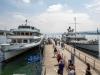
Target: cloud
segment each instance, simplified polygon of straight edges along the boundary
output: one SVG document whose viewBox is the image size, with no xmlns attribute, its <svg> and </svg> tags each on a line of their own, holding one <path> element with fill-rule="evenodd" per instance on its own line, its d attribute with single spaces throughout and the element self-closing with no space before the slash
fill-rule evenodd
<svg viewBox="0 0 100 75">
<path fill-rule="evenodd" d="M 67 9 L 65 10 L 64 6 L 60 4 L 57 4 L 49 6 L 47 10 L 39 15 L 32 18 L 32 21 L 34 24 L 39 26 L 43 32 L 62 32 L 66 31 L 68 26 L 72 26 L 74 29 L 75 24 L 74 26 L 74 17 L 77 17 L 77 23 L 78 21 L 77 27 L 77 31 L 92 30 L 96 28 L 96 26 L 94 26 L 94 22 L 92 21 L 90 16 L 86 13 L 76 13 L 71 9 Z"/>
<path fill-rule="evenodd" d="M 31 0 L 21 0 L 25 3 L 31 3 Z"/>
<path fill-rule="evenodd" d="M 85 5 L 86 8 L 90 11 L 94 13 L 96 13 L 100 14 L 100 0 L 92 0 L 91 3 Z"/>
<path fill-rule="evenodd" d="M 27 17 L 24 13 L 14 12 L 10 12 L 5 16 L 1 16 L 0 19 L 0 26 L 3 28 L 0 28 L 1 29 L 7 29 L 7 30 L 11 29 L 16 28 L 21 24 L 23 24 Z M 7 15 L 8 15 L 8 16 L 7 17 Z"/>
<path fill-rule="evenodd" d="M 62 10 L 63 6 L 60 4 L 55 4 L 57 5 L 52 5 L 48 7 L 47 11 L 50 12 L 58 12 Z"/>
<path fill-rule="evenodd" d="M 18 8 L 24 8 L 28 7 L 29 8 L 33 6 L 33 4 L 37 5 L 35 4 L 43 5 L 44 4 L 44 0 L 8 0 L 9 2 L 10 3 L 14 6 Z"/>
<path fill-rule="evenodd" d="M 28 4 L 32 3 L 36 3 L 43 4 L 44 0 L 23 0 L 21 1 Z"/>
<path fill-rule="evenodd" d="M 48 6 L 48 8 L 43 12 L 39 14 L 34 16 L 29 16 L 27 13 L 27 15 L 24 13 L 20 13 L 16 12 L 12 13 L 12 17 L 8 18 L 8 20 L 5 18 L 3 21 L 1 17 L 0 21 L 2 21 L 2 25 L 11 25 L 7 27 L 11 28 L 16 27 L 21 24 L 22 24 L 24 20 L 28 17 L 29 19 L 29 24 L 38 28 L 43 32 L 45 33 L 60 32 L 66 32 L 68 27 L 71 26 L 72 26 L 73 29 L 75 27 L 74 22 L 75 24 L 74 19 L 75 16 L 77 19 L 77 31 L 84 31 L 91 30 L 95 29 L 96 31 L 97 26 L 96 28 L 95 23 L 92 19 L 91 21 L 91 17 L 86 13 L 75 12 L 73 9 L 65 8 L 64 5 L 60 4 L 55 4 Z M 11 17 L 11 14 L 10 15 Z"/>
</svg>

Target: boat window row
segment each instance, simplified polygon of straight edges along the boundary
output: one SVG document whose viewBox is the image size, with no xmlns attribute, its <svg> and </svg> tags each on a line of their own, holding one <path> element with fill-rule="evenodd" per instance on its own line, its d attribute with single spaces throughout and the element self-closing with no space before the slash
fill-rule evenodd
<svg viewBox="0 0 100 75">
<path fill-rule="evenodd" d="M 25 29 L 34 29 L 34 27 L 28 26 L 22 26 L 24 25 L 20 26 L 19 25 L 18 29 L 22 29 L 20 28 Z"/>
<path fill-rule="evenodd" d="M 0 35 L 4 35 L 4 32 L 0 32 Z"/>
<path fill-rule="evenodd" d="M 35 42 L 41 40 L 39 39 L 12 39 L 11 43 L 30 43 Z"/>
<path fill-rule="evenodd" d="M 35 32 L 34 33 L 30 32 L 14 32 L 14 35 L 18 35 L 25 36 L 38 36 L 40 34 Z"/>
</svg>

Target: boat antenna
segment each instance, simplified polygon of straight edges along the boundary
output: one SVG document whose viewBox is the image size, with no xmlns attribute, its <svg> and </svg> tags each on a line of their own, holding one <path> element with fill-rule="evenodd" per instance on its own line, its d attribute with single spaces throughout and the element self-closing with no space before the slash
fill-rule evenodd
<svg viewBox="0 0 100 75">
<path fill-rule="evenodd" d="M 99 33 L 98 30 L 98 26 L 97 29 L 97 35 Z"/>
<path fill-rule="evenodd" d="M 27 27 L 27 18 L 25 21 L 26 24 L 25 24 Z"/>
</svg>

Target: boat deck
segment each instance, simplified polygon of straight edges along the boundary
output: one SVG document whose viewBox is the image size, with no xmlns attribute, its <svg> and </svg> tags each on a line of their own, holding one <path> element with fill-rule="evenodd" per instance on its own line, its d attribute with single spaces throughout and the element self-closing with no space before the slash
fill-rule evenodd
<svg viewBox="0 0 100 75">
<path fill-rule="evenodd" d="M 42 75 L 59 75 L 57 74 L 58 66 L 56 66 L 58 63 L 56 59 L 57 58 L 53 58 L 54 54 L 54 52 L 53 45 L 51 44 L 49 45 L 45 45 L 45 49 L 44 52 L 45 50 L 44 55 L 45 53 L 44 58 L 44 66 L 42 67 L 45 67 L 42 73 Z M 84 62 L 79 59 L 80 58 L 75 57 L 75 61 L 76 75 L 85 75 L 86 65 Z M 57 49 L 62 53 L 63 53 L 63 55 L 65 62 L 64 74 L 62 75 L 67 75 L 68 71 L 67 70 L 67 66 L 68 60 L 69 60 L 71 55 L 70 51 L 66 49 L 62 50 L 60 46 L 56 46 Z M 100 75 L 93 69 L 91 69 L 92 75 Z M 70 49 L 70 46 L 69 47 Z"/>
</svg>

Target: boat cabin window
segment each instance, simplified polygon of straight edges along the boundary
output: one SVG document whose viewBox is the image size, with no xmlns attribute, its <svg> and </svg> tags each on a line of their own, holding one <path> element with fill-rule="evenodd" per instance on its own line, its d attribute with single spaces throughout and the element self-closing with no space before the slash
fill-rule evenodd
<svg viewBox="0 0 100 75">
<path fill-rule="evenodd" d="M 24 38 L 23 43 L 27 43 L 28 41 L 29 40 L 25 39 Z"/>
<path fill-rule="evenodd" d="M 24 32 L 21 32 L 21 35 L 24 35 Z"/>
<path fill-rule="evenodd" d="M 31 35 L 35 36 L 38 36 L 38 33 L 34 33 Z"/>
<path fill-rule="evenodd" d="M 20 32 L 15 33 L 18 35 L 20 35 Z"/>
<path fill-rule="evenodd" d="M 35 43 L 39 42 L 41 39 L 35 39 Z"/>
<path fill-rule="evenodd" d="M 25 35 L 29 35 L 28 31 L 27 33 L 26 31 Z"/>
<path fill-rule="evenodd" d="M 30 43 L 34 42 L 35 40 L 34 39 L 30 39 Z"/>
<path fill-rule="evenodd" d="M 17 43 L 22 43 L 22 41 L 23 40 L 19 39 L 18 38 Z"/>
<path fill-rule="evenodd" d="M 16 34 L 18 33 L 14 32 L 13 31 L 14 35 L 18 35 Z"/>
<path fill-rule="evenodd" d="M 16 40 L 14 39 L 10 42 L 15 43 L 16 43 Z"/>
<path fill-rule="evenodd" d="M 18 29 L 30 29 L 32 27 L 28 26 L 19 26 Z"/>
<path fill-rule="evenodd" d="M 30 32 L 30 35 L 32 35 L 32 32 Z"/>
<path fill-rule="evenodd" d="M 0 35 L 4 35 L 4 33 L 2 32 L 0 32 Z"/>
<path fill-rule="evenodd" d="M 34 27 L 31 28 L 34 29 Z"/>
</svg>

